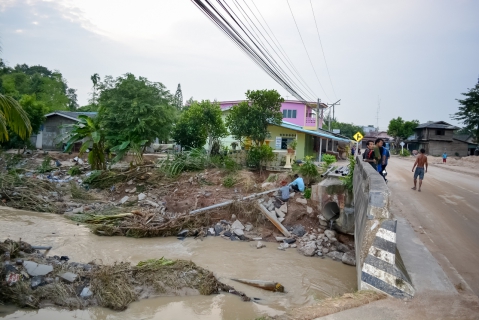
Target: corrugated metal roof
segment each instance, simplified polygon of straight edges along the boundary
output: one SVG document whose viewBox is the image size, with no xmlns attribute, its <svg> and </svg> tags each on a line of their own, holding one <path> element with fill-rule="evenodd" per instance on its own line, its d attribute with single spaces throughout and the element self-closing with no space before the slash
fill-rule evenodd
<svg viewBox="0 0 479 320">
<path fill-rule="evenodd" d="M 283 121 L 283 123 L 279 126 L 282 127 L 300 132 L 306 133 L 315 136 L 317 136 L 338 141 L 345 142 L 349 143 L 352 140 L 345 138 L 337 137 L 330 133 L 325 133 L 324 130 L 318 131 L 316 131 L 304 129 L 300 126 L 287 122 Z"/>
<path fill-rule="evenodd" d="M 45 117 L 47 117 L 55 115 L 63 116 L 70 119 L 74 120 L 78 120 L 78 117 L 81 115 L 85 115 L 92 118 L 95 117 L 99 113 L 95 112 L 80 112 L 62 111 L 56 111 L 45 115 Z"/>
<path fill-rule="evenodd" d="M 455 130 L 459 129 L 459 128 L 448 123 L 443 121 L 437 121 L 435 122 L 431 122 L 420 124 L 415 128 L 418 129 L 425 128 L 438 129 L 446 129 Z"/>
</svg>

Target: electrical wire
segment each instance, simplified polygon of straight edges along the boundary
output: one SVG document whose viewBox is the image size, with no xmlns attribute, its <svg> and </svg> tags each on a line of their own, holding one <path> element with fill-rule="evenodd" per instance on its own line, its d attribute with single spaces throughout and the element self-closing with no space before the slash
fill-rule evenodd
<svg viewBox="0 0 479 320">
<path fill-rule="evenodd" d="M 273 69 L 271 65 L 267 63 L 263 57 L 264 53 L 254 41 L 248 36 L 244 30 L 242 30 L 250 40 L 256 47 L 256 49 L 247 41 L 241 33 L 236 30 L 232 24 L 218 10 L 210 1 L 206 0 L 204 2 L 200 0 L 192 0 L 193 3 L 220 29 L 242 50 L 259 66 L 286 90 L 291 93 L 294 97 L 300 101 L 306 101 L 284 78 Z M 235 20 L 233 16 L 223 8 L 233 20 Z M 236 20 L 235 22 L 239 27 L 239 24 Z"/>
<path fill-rule="evenodd" d="M 286 61 L 285 63 L 278 53 L 273 49 L 280 59 L 291 73 L 294 78 L 304 87 L 306 91 L 314 97 L 318 96 L 308 85 L 306 81 L 301 77 L 301 75 L 296 68 L 288 56 L 266 21 L 261 12 L 253 1 L 252 2 L 258 13 L 264 22 L 268 30 L 265 28 L 254 12 L 249 6 L 247 2 L 243 0 L 247 8 L 248 8 L 265 32 L 265 34 L 269 37 L 271 41 L 275 46 L 284 58 Z M 290 67 L 293 69 L 291 71 Z"/>
<path fill-rule="evenodd" d="M 317 80 L 322 90 L 328 99 L 329 101 L 329 98 L 321 83 L 318 76 L 311 59 L 308 51 L 306 47 L 295 18 L 293 12 L 289 3 L 289 0 L 286 0 L 287 3 L 293 18 L 295 24 L 302 43 L 307 55 L 313 70 Z"/>
<path fill-rule="evenodd" d="M 310 0 L 311 9 L 312 11 L 315 24 L 319 41 L 322 52 L 328 75 L 332 89 L 336 99 L 337 99 L 337 96 L 332 82 L 329 70 L 328 64 L 327 64 L 325 55 L 322 43 L 319 32 L 319 30 L 315 16 L 312 3 L 312 0 Z"/>
</svg>

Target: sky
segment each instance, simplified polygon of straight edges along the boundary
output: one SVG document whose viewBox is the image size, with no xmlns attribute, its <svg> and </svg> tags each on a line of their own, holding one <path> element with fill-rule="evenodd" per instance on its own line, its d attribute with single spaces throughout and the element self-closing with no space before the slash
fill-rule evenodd
<svg viewBox="0 0 479 320">
<path fill-rule="evenodd" d="M 309 61 L 286 0 L 253 0 L 286 53 L 317 98 L 326 103 L 342 100 L 336 108 L 336 117 L 339 121 L 365 125 L 377 125 L 385 131 L 390 120 L 399 116 L 406 120 L 443 121 L 458 125 L 450 116 L 459 106 L 456 100 L 479 81 L 479 0 L 404 0 L 400 1 L 368 0 L 311 0 L 319 31 L 327 64 L 322 53 L 309 0 L 289 0 L 291 7 L 313 67 Z M 10 67 L 17 64 L 42 65 L 53 70 L 59 70 L 67 80 L 69 87 L 77 89 L 79 105 L 86 105 L 93 85 L 90 79 L 92 74 L 119 76 L 128 72 L 164 84 L 173 94 L 180 82 L 184 99 L 235 100 L 244 99 L 246 90 L 275 89 L 286 99 L 294 98 L 252 61 L 189 0 L 57 0 L 53 1 L 31 0 L 1 0 L 0 5 L 0 56 Z M 241 3 L 252 5 L 252 0 L 237 0 Z"/>
</svg>

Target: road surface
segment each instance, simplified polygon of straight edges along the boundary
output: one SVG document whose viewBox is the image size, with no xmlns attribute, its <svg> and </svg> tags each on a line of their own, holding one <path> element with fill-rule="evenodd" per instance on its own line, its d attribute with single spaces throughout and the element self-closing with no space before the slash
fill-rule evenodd
<svg viewBox="0 0 479 320">
<path fill-rule="evenodd" d="M 413 174 L 411 170 L 414 162 L 397 158 L 391 158 L 387 168 L 388 174 L 388 185 L 391 192 L 392 208 L 409 221 L 419 238 L 426 246 L 439 263 L 452 283 L 459 289 L 479 296 L 479 177 L 455 172 L 436 166 L 430 166 L 423 181 L 422 192 L 411 190 L 413 186 Z"/>
</svg>

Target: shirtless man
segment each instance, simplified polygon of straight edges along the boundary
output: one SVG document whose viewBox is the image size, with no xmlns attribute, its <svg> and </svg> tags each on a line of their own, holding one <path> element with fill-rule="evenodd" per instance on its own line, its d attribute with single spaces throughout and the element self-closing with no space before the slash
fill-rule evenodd
<svg viewBox="0 0 479 320">
<path fill-rule="evenodd" d="M 427 173 L 428 164 L 427 160 L 427 156 L 425 154 L 425 149 L 420 149 L 420 153 L 417 157 L 412 169 L 412 172 L 414 172 L 414 185 L 413 190 L 416 190 L 417 177 L 419 176 L 419 186 L 418 191 L 421 192 L 421 187 L 425 172 Z"/>
</svg>

